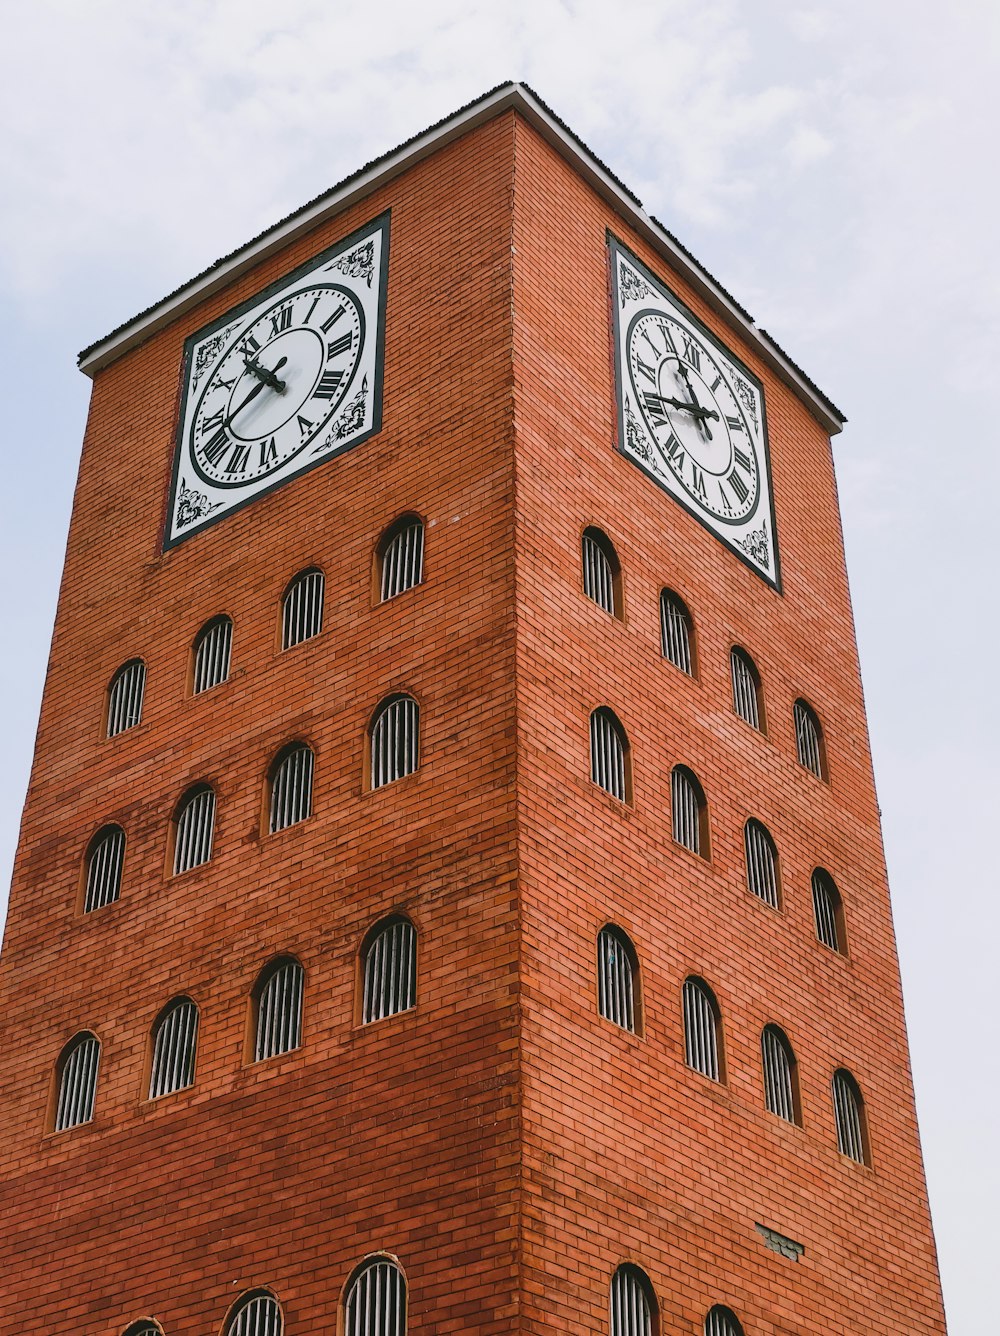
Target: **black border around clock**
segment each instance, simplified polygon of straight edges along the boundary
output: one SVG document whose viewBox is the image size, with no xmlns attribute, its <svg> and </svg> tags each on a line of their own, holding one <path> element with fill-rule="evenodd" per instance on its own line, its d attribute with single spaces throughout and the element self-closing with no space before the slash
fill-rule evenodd
<svg viewBox="0 0 1000 1336">
<path fill-rule="evenodd" d="M 771 467 L 764 387 L 759 377 L 694 314 L 609 228 L 606 233 L 609 261 L 609 293 L 612 310 L 612 350 L 617 408 L 616 424 L 617 432 L 616 450 L 697 521 L 729 552 L 778 593 L 782 595 L 781 565 L 774 508 L 773 475 Z M 621 253 L 641 277 L 668 303 L 680 311 L 709 343 L 738 369 L 759 390 L 761 409 L 761 435 L 762 465 L 768 479 L 768 511 L 774 555 L 774 578 L 730 543 L 726 542 L 697 509 L 665 484 L 657 474 L 624 448 L 626 431 L 620 350 L 621 344 L 621 309 L 619 296 L 617 259 Z"/>
<path fill-rule="evenodd" d="M 201 533 L 277 489 L 358 446 L 381 430 L 385 325 L 390 235 L 390 211 L 386 210 L 348 235 L 281 276 L 185 339 L 181 370 L 181 389 L 174 442 L 174 457 L 162 531 L 162 551 L 166 551 Z M 360 242 L 379 231 L 382 235 L 379 286 L 377 301 L 378 317 L 375 339 L 375 359 L 372 392 L 373 421 L 370 428 L 341 448 L 303 465 L 286 477 L 279 478 L 225 509 L 218 515 L 207 518 L 188 532 L 169 537 L 171 517 L 175 510 L 182 459 L 183 436 L 195 346 L 324 262 L 346 253 Z"/>
</svg>

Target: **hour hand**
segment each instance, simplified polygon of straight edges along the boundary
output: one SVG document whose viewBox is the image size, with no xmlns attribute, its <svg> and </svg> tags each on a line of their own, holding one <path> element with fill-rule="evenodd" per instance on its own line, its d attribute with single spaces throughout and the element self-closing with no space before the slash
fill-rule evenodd
<svg viewBox="0 0 1000 1336">
<path fill-rule="evenodd" d="M 719 415 L 716 411 L 703 408 L 696 403 L 679 400 L 675 398 L 656 395 L 647 393 L 647 398 L 680 410 L 686 411 L 697 419 L 711 419 L 718 420 Z"/>
</svg>

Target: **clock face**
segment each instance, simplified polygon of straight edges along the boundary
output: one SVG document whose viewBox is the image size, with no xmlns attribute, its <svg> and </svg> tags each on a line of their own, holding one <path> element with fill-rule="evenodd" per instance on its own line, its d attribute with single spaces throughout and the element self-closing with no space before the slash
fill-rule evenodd
<svg viewBox="0 0 1000 1336">
<path fill-rule="evenodd" d="M 165 547 L 172 545 L 278 485 L 369 437 L 381 426 L 382 357 L 389 218 L 384 217 L 308 263 L 188 340 L 185 359 L 185 380 Z"/>
</svg>

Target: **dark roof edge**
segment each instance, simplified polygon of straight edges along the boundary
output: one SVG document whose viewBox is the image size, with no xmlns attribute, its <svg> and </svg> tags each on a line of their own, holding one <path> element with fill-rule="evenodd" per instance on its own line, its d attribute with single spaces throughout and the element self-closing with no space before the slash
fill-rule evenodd
<svg viewBox="0 0 1000 1336">
<path fill-rule="evenodd" d="M 735 300 L 658 221 L 645 213 L 639 200 L 526 84 L 503 83 L 355 172 L 157 302 L 82 351 L 79 356 L 80 369 L 91 377 L 250 267 L 451 142 L 508 109 L 519 112 L 631 226 L 685 278 L 723 319 L 737 329 L 769 366 L 799 396 L 831 434 L 839 432 L 846 419 L 827 396 L 797 367 L 773 339 L 755 326 L 751 316 Z"/>
</svg>

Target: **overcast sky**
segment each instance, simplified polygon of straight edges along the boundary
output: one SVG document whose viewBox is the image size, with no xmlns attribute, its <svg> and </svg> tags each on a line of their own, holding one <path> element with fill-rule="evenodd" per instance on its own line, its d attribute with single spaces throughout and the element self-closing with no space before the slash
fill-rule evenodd
<svg viewBox="0 0 1000 1336">
<path fill-rule="evenodd" d="M 504 79 L 530 84 L 832 397 L 851 419 L 835 450 L 902 967 L 929 1184 L 952 1336 L 997 1331 L 998 1044 L 992 1024 L 1000 909 L 992 844 L 1000 808 L 997 773 L 995 530 L 999 498 L 997 368 L 1000 362 L 997 151 L 1000 7 L 995 0 L 823 0 L 816 4 L 751 0 L 491 0 L 362 3 L 346 0 L 172 0 L 168 6 L 125 0 L 0 0 L 0 365 L 3 385 L 2 624 L 9 628 L 0 668 L 9 740 L 0 780 L 0 870 L 6 887 L 26 785 L 90 384 L 75 368 L 76 352 L 341 177 Z"/>
</svg>

